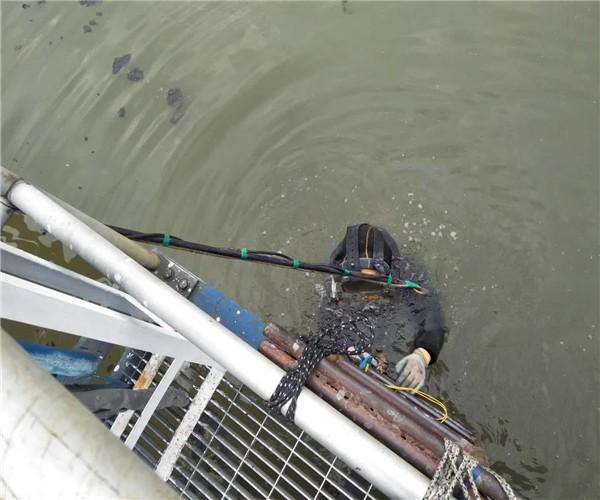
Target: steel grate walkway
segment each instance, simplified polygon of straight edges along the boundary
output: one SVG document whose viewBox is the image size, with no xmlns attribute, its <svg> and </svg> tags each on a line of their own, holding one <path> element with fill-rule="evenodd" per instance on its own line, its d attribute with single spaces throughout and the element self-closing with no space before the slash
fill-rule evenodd
<svg viewBox="0 0 600 500">
<path fill-rule="evenodd" d="M 282 499 L 379 499 L 385 497 L 355 471 L 313 440 L 303 431 L 279 415 L 271 415 L 266 411 L 263 401 L 237 380 L 226 374 L 221 380 L 178 455 L 167 481 L 183 498 L 211 500 L 261 498 Z M 186 408 L 166 408 L 154 412 L 133 449 L 155 469 L 185 415 Z M 181 370 L 171 385 L 186 390 L 191 401 L 208 376 L 210 368 L 190 363 Z M 132 380 L 141 374 L 145 362 L 138 352 L 131 354 L 128 361 Z M 166 373 L 171 359 L 163 361 L 151 385 L 157 386 Z M 140 415 L 136 411 L 120 438 L 125 441 Z"/>
</svg>

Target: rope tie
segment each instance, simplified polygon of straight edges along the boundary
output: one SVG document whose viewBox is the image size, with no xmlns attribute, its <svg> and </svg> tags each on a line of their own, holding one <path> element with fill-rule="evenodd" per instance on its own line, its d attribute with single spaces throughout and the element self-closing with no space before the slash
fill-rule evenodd
<svg viewBox="0 0 600 500">
<path fill-rule="evenodd" d="M 424 500 L 445 500 L 453 496 L 455 488 L 460 488 L 464 499 L 481 500 L 475 481 L 480 476 L 482 469 L 495 477 L 509 500 L 518 500 L 512 489 L 504 479 L 493 471 L 480 465 L 475 459 L 450 440 L 444 439 L 445 450 L 423 499 Z"/>
</svg>

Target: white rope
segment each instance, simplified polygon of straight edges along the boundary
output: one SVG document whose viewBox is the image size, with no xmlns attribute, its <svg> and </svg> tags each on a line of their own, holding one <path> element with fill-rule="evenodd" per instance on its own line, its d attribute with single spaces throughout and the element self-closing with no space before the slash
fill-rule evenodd
<svg viewBox="0 0 600 500">
<path fill-rule="evenodd" d="M 460 487 L 464 498 L 468 499 L 481 500 L 478 490 L 473 478 L 473 471 L 478 466 L 485 470 L 496 478 L 509 500 L 518 500 L 509 484 L 499 475 L 490 469 L 481 467 L 476 460 L 451 441 L 444 439 L 445 451 L 432 480 L 425 494 L 423 500 L 445 500 L 452 497 L 455 487 Z"/>
</svg>

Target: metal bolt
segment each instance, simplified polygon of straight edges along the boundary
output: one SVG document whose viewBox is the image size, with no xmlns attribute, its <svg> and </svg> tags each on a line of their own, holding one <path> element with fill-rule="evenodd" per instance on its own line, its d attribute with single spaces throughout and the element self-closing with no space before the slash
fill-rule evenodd
<svg viewBox="0 0 600 500">
<path fill-rule="evenodd" d="M 181 290 L 185 290 L 188 286 L 189 284 L 187 279 L 182 279 L 178 284 L 179 289 Z"/>
<path fill-rule="evenodd" d="M 173 270 L 170 268 L 166 268 L 163 272 L 163 277 L 166 279 L 171 279 L 173 276 Z"/>
</svg>

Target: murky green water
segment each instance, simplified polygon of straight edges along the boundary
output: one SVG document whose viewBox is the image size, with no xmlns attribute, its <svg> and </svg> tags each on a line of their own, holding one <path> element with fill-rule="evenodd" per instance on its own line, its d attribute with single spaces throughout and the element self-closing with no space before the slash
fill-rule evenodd
<svg viewBox="0 0 600 500">
<path fill-rule="evenodd" d="M 598 4 L 452 3 L 103 3 L 87 7 L 74 3 L 3 3 L 2 10 L 2 164 L 103 221 L 150 231 L 161 230 L 208 243 L 281 250 L 307 260 L 324 260 L 349 223 L 367 221 L 388 227 L 410 252 L 423 258 L 440 284 L 452 330 L 428 389 L 448 400 L 482 435 L 492 463 L 508 476 L 526 498 L 597 498 L 600 442 L 599 307 Z M 177 255 L 180 261 L 257 313 L 301 332 L 313 313 L 314 280 L 297 273 L 196 256 Z M 184 115 L 174 124 L 165 93 L 176 86 L 184 93 Z M 111 73 L 113 58 L 131 52 L 130 64 L 116 76 Z M 144 71 L 144 81 L 128 81 L 127 72 L 137 66 Z M 45 252 L 45 238 L 32 242 Z M 13 221 L 12 234 L 24 231 Z"/>
</svg>

